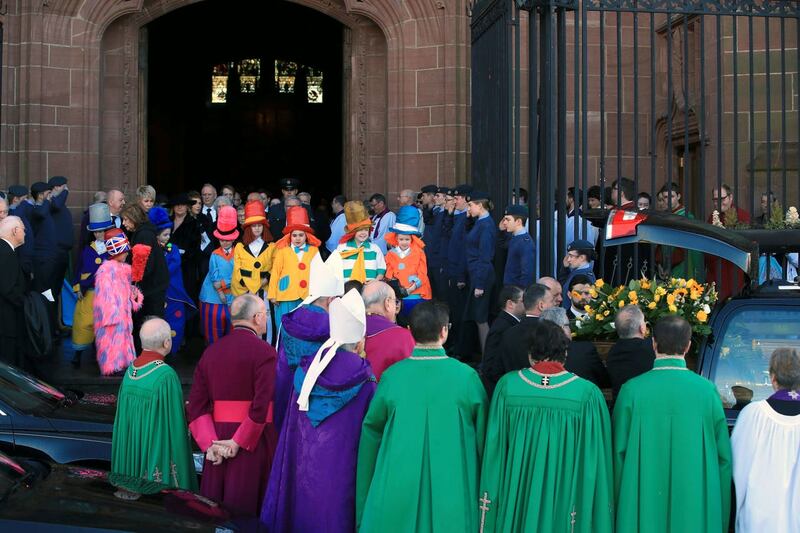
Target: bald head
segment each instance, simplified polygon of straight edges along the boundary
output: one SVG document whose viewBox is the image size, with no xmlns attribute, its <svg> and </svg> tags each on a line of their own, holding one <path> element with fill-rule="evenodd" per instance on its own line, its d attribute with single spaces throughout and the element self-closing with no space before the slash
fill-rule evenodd
<svg viewBox="0 0 800 533">
<path fill-rule="evenodd" d="M 555 279 L 548 276 L 538 278 L 537 283 L 546 286 L 551 294 L 553 298 L 555 306 L 560 306 L 563 300 L 562 293 L 562 287 L 560 283 Z"/>
<path fill-rule="evenodd" d="M 0 238 L 10 241 L 14 249 L 24 243 L 25 239 L 25 228 L 21 219 L 16 216 L 8 216 L 0 220 Z"/>
<path fill-rule="evenodd" d="M 108 204 L 110 213 L 113 215 L 118 216 L 125 204 L 125 195 L 120 190 L 112 189 L 108 191 L 106 200 Z"/>
<path fill-rule="evenodd" d="M 143 350 L 153 351 L 165 356 L 171 351 L 172 345 L 172 333 L 169 324 L 163 319 L 157 317 L 153 317 L 148 319 L 143 323 L 139 334 Z"/>
<path fill-rule="evenodd" d="M 264 301 L 252 294 L 248 293 L 237 297 L 233 301 L 231 305 L 231 321 L 234 326 L 243 326 L 253 330 L 259 335 L 263 335 L 266 331 L 266 322 L 267 318 L 266 311 L 266 307 Z"/>
<path fill-rule="evenodd" d="M 396 299 L 393 289 L 387 284 L 381 281 L 371 281 L 363 287 L 362 296 L 367 313 L 379 315 L 384 317 L 394 322 L 396 320 L 397 310 Z"/>
</svg>

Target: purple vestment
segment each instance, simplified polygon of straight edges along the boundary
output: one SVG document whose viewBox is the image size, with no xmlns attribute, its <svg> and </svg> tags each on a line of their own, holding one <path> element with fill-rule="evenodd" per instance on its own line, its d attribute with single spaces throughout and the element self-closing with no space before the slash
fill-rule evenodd
<svg viewBox="0 0 800 533">
<path fill-rule="evenodd" d="M 366 337 L 364 350 L 377 380 L 380 380 L 382 373 L 391 365 L 410 356 L 415 346 L 415 342 L 409 330 L 402 327 L 380 315 L 368 315 L 366 325 Z"/>
<path fill-rule="evenodd" d="M 312 359 L 307 357 L 298 369 L 295 383 L 275 456 L 261 515 L 261 521 L 271 533 L 307 532 L 324 533 L 353 533 L 355 529 L 355 487 L 357 458 L 362 422 L 376 387 L 370 365 L 356 354 L 340 350 L 318 379 L 311 393 L 308 412 L 299 411 L 296 392 Z"/>
<path fill-rule="evenodd" d="M 285 416 L 287 406 L 293 390 L 292 385 L 296 368 L 303 358 L 314 356 L 319 348 L 330 336 L 329 316 L 325 310 L 315 305 L 304 305 L 293 311 L 283 315 L 278 350 L 274 399 L 274 424 L 280 433 Z"/>
</svg>

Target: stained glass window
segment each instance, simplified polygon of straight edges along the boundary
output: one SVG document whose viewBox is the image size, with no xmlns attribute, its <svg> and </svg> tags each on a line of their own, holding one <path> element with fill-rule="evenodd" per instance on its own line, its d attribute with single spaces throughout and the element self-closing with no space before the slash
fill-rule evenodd
<svg viewBox="0 0 800 533">
<path fill-rule="evenodd" d="M 211 103 L 226 103 L 227 99 L 227 87 L 228 77 L 232 64 L 221 63 L 214 66 L 212 70 L 211 85 Z"/>
<path fill-rule="evenodd" d="M 260 80 L 260 59 L 243 59 L 238 64 L 238 68 L 241 93 L 255 93 Z"/>
<path fill-rule="evenodd" d="M 323 72 L 310 66 L 307 70 L 307 101 L 310 103 L 323 103 Z"/>
<path fill-rule="evenodd" d="M 294 62 L 281 60 L 275 60 L 275 82 L 279 93 L 288 94 L 293 94 L 298 65 Z"/>
</svg>

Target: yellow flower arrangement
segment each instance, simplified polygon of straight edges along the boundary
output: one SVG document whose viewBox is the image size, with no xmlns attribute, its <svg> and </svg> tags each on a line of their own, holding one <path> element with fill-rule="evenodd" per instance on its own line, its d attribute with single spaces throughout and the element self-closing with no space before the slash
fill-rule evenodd
<svg viewBox="0 0 800 533">
<path fill-rule="evenodd" d="M 576 322 L 575 327 L 576 338 L 591 340 L 615 340 L 614 320 L 618 311 L 626 305 L 633 304 L 639 305 L 645 315 L 645 319 L 651 326 L 663 316 L 674 314 L 684 317 L 691 325 L 695 336 L 708 335 L 711 331 L 708 322 L 711 311 L 717 300 L 717 294 L 714 284 L 703 284 L 694 279 L 673 278 L 666 281 L 651 280 L 645 278 L 631 281 L 625 286 L 612 286 L 599 279 L 593 286 L 592 301 L 584 308 L 588 314 L 587 318 Z"/>
</svg>

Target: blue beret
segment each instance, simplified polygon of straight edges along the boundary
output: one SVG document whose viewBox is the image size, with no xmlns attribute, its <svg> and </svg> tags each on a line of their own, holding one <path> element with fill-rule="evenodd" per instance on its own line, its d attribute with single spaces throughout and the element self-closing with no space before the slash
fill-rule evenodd
<svg viewBox="0 0 800 533">
<path fill-rule="evenodd" d="M 67 178 L 63 176 L 54 176 L 49 179 L 48 184 L 51 188 L 58 186 L 61 186 L 67 184 Z"/>
</svg>

